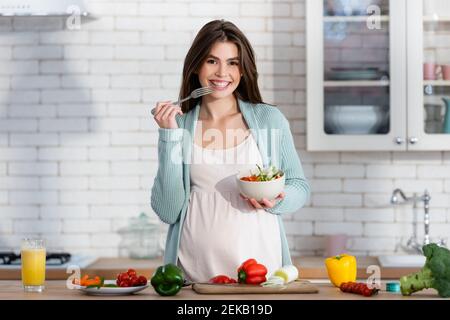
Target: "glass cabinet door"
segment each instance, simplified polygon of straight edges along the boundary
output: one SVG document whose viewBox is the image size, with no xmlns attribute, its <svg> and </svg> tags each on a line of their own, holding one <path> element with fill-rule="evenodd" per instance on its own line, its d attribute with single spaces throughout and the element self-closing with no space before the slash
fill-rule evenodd
<svg viewBox="0 0 450 320">
<path fill-rule="evenodd" d="M 308 150 L 405 150 L 405 132 L 406 114 L 405 93 L 406 87 L 404 77 L 406 64 L 402 56 L 406 50 L 405 41 L 404 4 L 402 0 L 311 0 L 307 2 L 308 66 Z"/>
<path fill-rule="evenodd" d="M 410 125 L 409 139 L 410 149 L 427 150 L 450 150 L 450 0 L 414 0 L 408 3 L 408 12 L 412 15 L 408 26 L 412 28 L 408 38 L 408 51 L 413 52 L 408 66 L 412 71 L 412 76 L 408 85 L 408 92 L 411 112 L 408 114 Z"/>
</svg>

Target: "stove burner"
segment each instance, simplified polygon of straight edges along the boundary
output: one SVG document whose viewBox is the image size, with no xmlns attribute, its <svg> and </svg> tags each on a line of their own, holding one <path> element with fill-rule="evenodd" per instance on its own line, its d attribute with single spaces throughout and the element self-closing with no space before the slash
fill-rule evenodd
<svg viewBox="0 0 450 320">
<path fill-rule="evenodd" d="M 46 260 L 47 264 L 56 265 L 61 265 L 66 263 L 70 260 L 71 256 L 71 254 L 67 253 L 53 253 L 49 252 L 46 256 Z M 5 265 L 20 264 L 20 254 L 16 254 L 13 252 L 0 252 L 0 265 Z"/>
<path fill-rule="evenodd" d="M 17 255 L 12 252 L 0 252 L 0 264 L 11 264 L 12 261 L 17 259 Z"/>
<path fill-rule="evenodd" d="M 71 258 L 71 254 L 67 253 L 48 253 L 46 257 L 47 262 L 50 260 L 59 260 L 60 262 L 56 262 L 53 264 L 63 264 L 67 263 L 70 259 Z"/>
</svg>

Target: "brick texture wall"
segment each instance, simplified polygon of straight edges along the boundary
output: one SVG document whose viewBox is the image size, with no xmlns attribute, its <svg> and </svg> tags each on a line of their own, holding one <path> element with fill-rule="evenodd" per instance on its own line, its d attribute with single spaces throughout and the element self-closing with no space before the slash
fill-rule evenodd
<svg viewBox="0 0 450 320">
<path fill-rule="evenodd" d="M 0 250 L 18 249 L 23 236 L 44 236 L 48 241 L 48 248 L 104 256 L 117 256 L 121 239 L 117 231 L 128 224 L 128 219 L 143 211 L 155 218 L 149 205 L 150 191 L 157 168 L 157 126 L 148 113 L 157 100 L 173 99 L 177 97 L 183 60 L 193 38 L 202 25 L 215 18 L 224 18 L 236 23 L 246 34 L 256 50 L 262 92 L 265 102 L 277 104 L 289 120 L 297 149 L 313 191 L 310 203 L 297 213 L 285 216 L 286 230 L 293 255 L 323 254 L 326 235 L 341 233 L 350 235 L 349 249 L 353 254 L 362 255 L 394 252 L 417 228 L 418 235 L 423 234 L 423 209 L 409 206 L 394 207 L 388 202 L 394 187 L 401 187 L 407 192 L 423 192 L 426 187 L 431 193 L 431 234 L 448 238 L 450 230 L 450 152 L 403 153 L 381 152 L 333 152 L 311 153 L 305 151 L 305 120 L 306 116 L 305 77 L 305 5 L 303 0 L 278 1 L 250 0 L 203 1 L 191 0 L 156 1 L 146 0 L 90 0 L 88 6 L 97 19 L 84 19 L 80 30 L 67 30 L 63 18 L 0 18 Z M 168 226 L 160 225 L 163 235 Z M 413 225 L 416 217 L 420 224 Z"/>
</svg>

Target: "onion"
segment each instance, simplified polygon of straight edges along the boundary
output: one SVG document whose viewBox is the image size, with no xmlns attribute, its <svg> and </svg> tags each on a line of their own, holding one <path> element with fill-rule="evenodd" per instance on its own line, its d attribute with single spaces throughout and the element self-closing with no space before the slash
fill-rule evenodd
<svg viewBox="0 0 450 320">
<path fill-rule="evenodd" d="M 261 282 L 261 286 L 268 287 L 272 287 L 283 286 L 284 284 L 285 283 L 283 278 L 282 277 L 271 275 L 273 276 L 269 277 L 267 281 L 262 283 Z"/>
<path fill-rule="evenodd" d="M 293 265 L 286 265 L 288 266 L 284 266 L 276 271 L 275 272 L 273 275 L 274 276 L 281 277 L 284 281 L 285 284 L 295 281 L 298 277 L 299 273 L 297 268 Z"/>
</svg>

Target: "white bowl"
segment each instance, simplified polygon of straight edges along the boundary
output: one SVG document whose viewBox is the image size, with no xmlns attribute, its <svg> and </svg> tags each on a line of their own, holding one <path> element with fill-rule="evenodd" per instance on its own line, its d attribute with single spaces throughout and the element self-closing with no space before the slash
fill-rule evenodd
<svg viewBox="0 0 450 320">
<path fill-rule="evenodd" d="M 264 198 L 269 200 L 273 200 L 284 190 L 285 182 L 285 173 L 279 178 L 274 180 L 268 181 L 244 181 L 239 178 L 251 175 L 251 170 L 247 171 L 242 171 L 236 175 L 236 182 L 238 186 L 240 193 L 248 198 L 253 198 L 260 202 Z"/>
<path fill-rule="evenodd" d="M 325 111 L 325 128 L 328 133 L 353 134 L 375 134 L 381 126 L 386 125 L 386 123 L 389 119 L 389 113 L 383 106 L 369 105 L 327 105 Z"/>
</svg>

